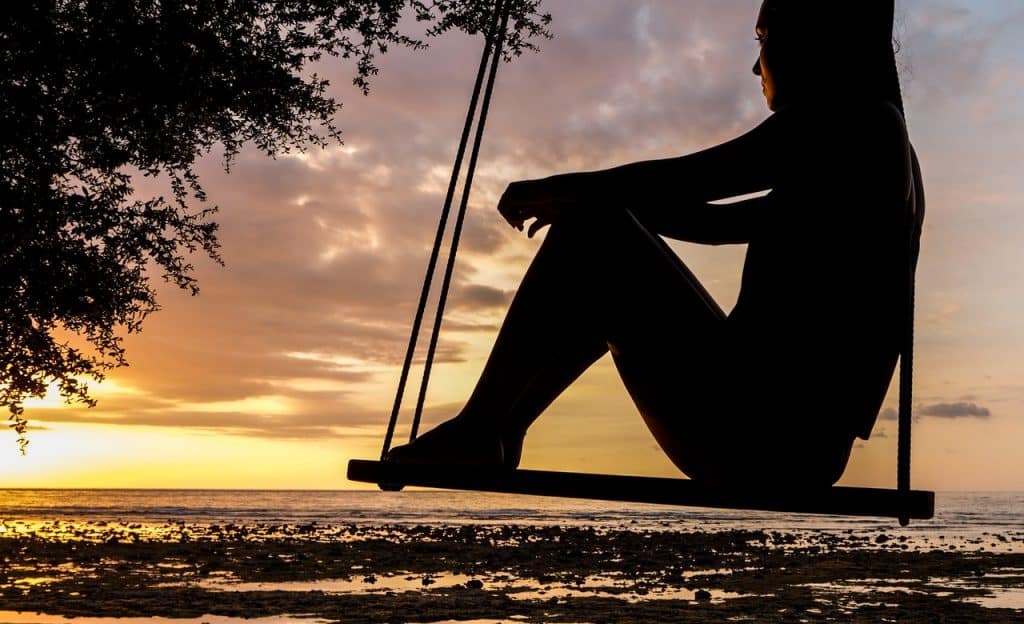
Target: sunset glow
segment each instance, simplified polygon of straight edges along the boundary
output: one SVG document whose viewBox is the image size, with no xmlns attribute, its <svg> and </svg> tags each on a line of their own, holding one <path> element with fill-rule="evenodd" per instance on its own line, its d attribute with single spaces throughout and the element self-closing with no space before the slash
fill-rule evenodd
<svg viewBox="0 0 1024 624">
<path fill-rule="evenodd" d="M 337 118 L 347 144 L 271 160 L 255 149 L 243 151 L 230 174 L 223 173 L 219 154 L 208 155 L 197 167 L 218 214 L 226 268 L 196 258 L 201 294 L 195 298 L 166 286 L 160 292 L 162 308 L 126 344 L 131 365 L 90 386 L 98 407 L 66 406 L 55 389 L 24 404 L 30 424 L 28 454 L 20 457 L 12 434 L 0 443 L 0 487 L 140 487 L 340 489 L 362 487 L 344 480 L 348 458 L 377 458 L 479 54 L 480 41 L 452 33 L 419 52 L 397 50 L 385 56 L 368 98 L 349 85 L 353 69 L 336 61 L 319 68 L 345 106 Z M 1018 0 L 906 0 L 897 3 L 899 52 L 909 129 L 923 165 L 929 205 L 918 278 L 913 486 L 942 490 L 1024 490 L 1024 385 L 1024 298 L 1020 286 L 1024 224 L 1024 49 L 1019 40 L 1024 13 Z M 425 417 L 427 427 L 453 415 L 472 390 L 513 292 L 539 243 L 508 227 L 493 209 L 508 181 L 691 152 L 737 135 L 767 117 L 757 79 L 750 74 L 758 0 L 562 2 L 550 2 L 555 39 L 500 69 Z M 523 467 L 672 476 L 679 473 L 660 453 L 607 358 L 585 374 L 528 433 Z M 895 481 L 895 382 L 870 441 L 858 444 L 842 484 L 890 487 Z M 745 248 L 671 243 L 726 310 L 735 301 Z M 139 180 L 140 194 L 165 193 L 156 180 Z M 791 403 L 804 401 L 797 382 Z M 788 406 L 765 406 L 767 416 Z"/>
</svg>

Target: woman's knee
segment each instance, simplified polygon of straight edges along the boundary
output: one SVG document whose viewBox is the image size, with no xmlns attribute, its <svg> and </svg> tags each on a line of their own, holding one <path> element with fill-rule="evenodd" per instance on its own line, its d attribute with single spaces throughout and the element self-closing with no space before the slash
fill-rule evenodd
<svg viewBox="0 0 1024 624">
<path fill-rule="evenodd" d="M 616 267 L 625 258 L 630 258 L 630 262 L 640 262 L 652 253 L 659 256 L 663 255 L 662 242 L 658 237 L 645 229 L 626 208 L 598 205 L 591 208 L 570 212 L 560 217 L 552 226 L 547 238 L 554 244 L 568 247 L 601 260 L 614 261 Z"/>
<path fill-rule="evenodd" d="M 629 210 L 616 205 L 608 204 L 594 204 L 569 211 L 559 216 L 552 226 L 552 230 L 561 230 L 579 233 L 621 235 L 624 227 L 641 227 Z"/>
</svg>

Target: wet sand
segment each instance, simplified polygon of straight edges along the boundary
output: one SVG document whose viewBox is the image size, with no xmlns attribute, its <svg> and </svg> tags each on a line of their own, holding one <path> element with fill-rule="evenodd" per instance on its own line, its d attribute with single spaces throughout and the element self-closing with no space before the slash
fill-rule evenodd
<svg viewBox="0 0 1024 624">
<path fill-rule="evenodd" d="M 43 522 L 0 524 L 0 612 L 23 612 L 16 621 L 29 621 L 32 613 L 71 617 L 194 618 L 269 618 L 286 616 L 341 623 L 485 621 L 556 622 L 701 622 L 720 621 L 827 622 L 1024 622 L 1024 531 L 981 535 L 969 540 L 922 538 L 898 530 L 783 533 L 776 531 L 649 531 L 571 527 L 482 526 L 224 525 L 69 523 Z"/>
</svg>

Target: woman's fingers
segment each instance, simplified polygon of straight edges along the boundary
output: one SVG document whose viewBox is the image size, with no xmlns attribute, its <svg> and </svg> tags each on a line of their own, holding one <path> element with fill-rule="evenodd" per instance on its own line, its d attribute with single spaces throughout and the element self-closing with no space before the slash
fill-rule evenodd
<svg viewBox="0 0 1024 624">
<path fill-rule="evenodd" d="M 518 229 L 522 230 L 524 223 L 529 219 L 540 216 L 544 211 L 544 207 L 535 203 L 511 200 L 503 197 L 498 206 L 499 212 L 510 225 Z"/>
<path fill-rule="evenodd" d="M 537 218 L 531 225 L 528 230 L 527 234 L 529 238 L 533 238 L 537 231 L 550 224 L 550 221 L 545 219 Z"/>
<path fill-rule="evenodd" d="M 508 223 L 522 232 L 526 221 L 534 219 L 527 230 L 528 236 L 532 238 L 537 231 L 544 227 L 553 223 L 561 212 L 563 207 L 548 202 L 540 203 L 515 203 L 503 203 L 499 205 L 499 210 Z"/>
<path fill-rule="evenodd" d="M 526 218 L 523 213 L 522 206 L 515 200 L 512 186 L 510 185 L 498 202 L 498 211 L 507 222 L 513 227 L 522 230 L 523 224 Z"/>
<path fill-rule="evenodd" d="M 552 193 L 542 184 L 537 181 L 521 181 L 509 184 L 498 203 L 498 211 L 507 222 L 518 230 L 523 231 L 526 221 L 534 219 L 527 230 L 528 236 L 532 238 L 540 229 L 554 222 L 562 211 L 573 208 L 574 198 Z"/>
<path fill-rule="evenodd" d="M 522 231 L 526 219 L 507 212 L 502 212 L 503 216 L 510 226 L 518 230 Z"/>
</svg>

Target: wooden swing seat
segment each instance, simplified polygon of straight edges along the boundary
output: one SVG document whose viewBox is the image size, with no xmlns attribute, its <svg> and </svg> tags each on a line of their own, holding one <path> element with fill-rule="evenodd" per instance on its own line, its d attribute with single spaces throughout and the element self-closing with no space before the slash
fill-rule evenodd
<svg viewBox="0 0 1024 624">
<path fill-rule="evenodd" d="M 438 465 L 417 465 L 355 459 L 348 462 L 348 480 L 376 484 L 386 490 L 399 490 L 407 486 L 641 503 L 780 512 L 883 517 L 906 519 L 931 519 L 934 513 L 934 493 L 929 491 L 836 486 L 819 489 L 793 489 L 784 487 L 739 489 L 709 487 L 685 478 L 669 478 L 591 474 L 568 472 Z"/>
</svg>

